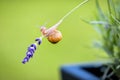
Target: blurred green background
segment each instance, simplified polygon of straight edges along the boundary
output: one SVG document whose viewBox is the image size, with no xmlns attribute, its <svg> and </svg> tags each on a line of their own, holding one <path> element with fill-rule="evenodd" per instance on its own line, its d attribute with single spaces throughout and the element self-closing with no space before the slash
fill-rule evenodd
<svg viewBox="0 0 120 80">
<path fill-rule="evenodd" d="M 0 80 L 60 80 L 60 67 L 64 64 L 68 64 L 79 63 L 97 61 L 101 60 L 100 56 L 105 56 L 105 54 L 100 50 L 91 47 L 92 43 L 95 39 L 99 39 L 98 35 L 92 26 L 84 22 L 79 18 L 81 17 L 87 20 L 90 19 L 94 19 L 94 15 L 96 11 L 95 0 L 91 0 L 86 4 L 74 12 L 64 20 L 62 24 L 59 26 L 59 30 L 63 33 L 63 37 L 62 41 L 55 45 L 48 42 L 47 39 L 43 39 L 43 42 L 39 47 L 33 57 L 28 63 L 24 64 L 21 63 L 24 57 L 27 50 L 27 48 L 30 44 L 34 43 L 35 38 L 39 37 L 41 35 L 39 27 L 40 26 L 47 22 L 46 26 L 49 27 L 53 25 L 69 11 L 73 8 L 78 4 L 84 0 L 0 0 Z M 106 2 L 104 0 L 100 0 L 102 7 L 106 6 Z"/>
</svg>

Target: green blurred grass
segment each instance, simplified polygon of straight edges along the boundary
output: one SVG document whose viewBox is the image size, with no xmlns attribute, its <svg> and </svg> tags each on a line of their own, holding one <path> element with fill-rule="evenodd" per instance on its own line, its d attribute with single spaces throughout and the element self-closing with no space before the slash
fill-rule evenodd
<svg viewBox="0 0 120 80">
<path fill-rule="evenodd" d="M 34 56 L 30 61 L 30 62 L 24 65 L 21 62 L 25 55 L 28 46 L 32 43 L 34 43 L 35 38 L 40 36 L 40 32 L 38 28 L 35 26 L 39 26 L 47 22 L 48 22 L 46 26 L 48 27 L 53 25 L 54 24 L 65 14 L 71 9 L 77 5 L 78 3 L 82 1 L 76 0 L 49 0 L 51 1 L 46 0 L 42 1 L 32 0 L 29 1 L 25 0 L 10 0 L 12 1 L 6 0 L 0 0 L 0 80 L 59 80 L 60 78 L 60 74 L 59 69 L 62 64 L 76 63 L 92 61 L 98 60 L 100 59 L 94 55 L 104 55 L 104 53 L 91 47 L 92 42 L 95 38 L 99 38 L 97 34 L 91 26 L 87 24 L 80 20 L 80 16 L 81 17 L 88 19 L 93 18 L 94 13 L 96 9 L 94 0 L 89 0 L 91 1 L 77 10 L 73 13 L 66 19 L 64 21 L 58 29 L 62 31 L 63 37 L 62 41 L 55 45 L 54 45 L 50 43 L 45 39 L 43 40 L 43 44 L 38 48 Z M 102 5 L 105 6 L 105 3 L 101 0 Z"/>
</svg>

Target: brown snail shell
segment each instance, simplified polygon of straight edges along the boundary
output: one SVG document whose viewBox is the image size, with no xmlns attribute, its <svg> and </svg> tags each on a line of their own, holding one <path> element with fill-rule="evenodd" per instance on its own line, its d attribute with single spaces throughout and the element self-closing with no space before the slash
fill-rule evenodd
<svg viewBox="0 0 120 80">
<path fill-rule="evenodd" d="M 50 42 L 54 44 L 58 43 L 62 38 L 62 35 L 60 31 L 56 30 L 53 31 L 49 34 L 47 38 L 49 42 Z"/>
</svg>

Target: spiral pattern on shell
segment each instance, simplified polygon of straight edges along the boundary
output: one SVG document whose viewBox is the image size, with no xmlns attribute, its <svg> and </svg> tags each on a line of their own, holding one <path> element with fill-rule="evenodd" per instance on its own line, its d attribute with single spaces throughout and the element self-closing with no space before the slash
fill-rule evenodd
<svg viewBox="0 0 120 80">
<path fill-rule="evenodd" d="M 62 38 L 62 33 L 60 31 L 56 30 L 52 31 L 47 37 L 48 41 L 54 44 L 58 43 Z"/>
</svg>

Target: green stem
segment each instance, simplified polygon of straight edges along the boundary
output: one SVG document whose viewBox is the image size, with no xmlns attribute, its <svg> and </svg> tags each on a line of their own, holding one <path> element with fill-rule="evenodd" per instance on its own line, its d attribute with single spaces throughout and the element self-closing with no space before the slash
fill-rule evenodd
<svg viewBox="0 0 120 80">
<path fill-rule="evenodd" d="M 79 4 L 71 10 L 64 16 L 54 25 L 47 30 L 48 31 L 54 30 L 55 29 L 62 23 L 65 18 L 66 18 L 73 12 L 81 6 L 89 1 L 90 0 L 84 0 L 83 2 Z"/>
<path fill-rule="evenodd" d="M 105 80 L 107 77 L 108 72 L 110 69 L 110 67 L 108 66 L 105 71 L 101 79 L 101 80 Z"/>
<path fill-rule="evenodd" d="M 62 17 L 60 21 L 62 21 L 73 12 L 77 9 L 84 4 L 90 0 L 84 0 L 83 2 L 79 4 L 70 11 L 64 16 Z"/>
</svg>

